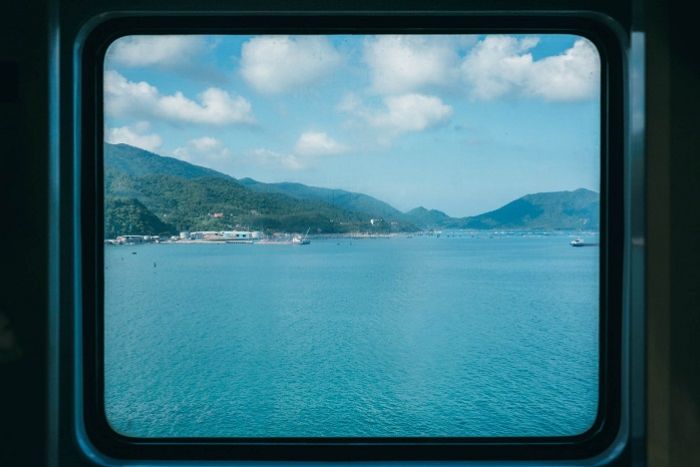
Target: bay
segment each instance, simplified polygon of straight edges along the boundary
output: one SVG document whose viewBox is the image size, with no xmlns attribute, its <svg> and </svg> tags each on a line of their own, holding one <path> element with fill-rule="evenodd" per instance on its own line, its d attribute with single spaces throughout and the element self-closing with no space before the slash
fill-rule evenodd
<svg viewBox="0 0 700 467">
<path fill-rule="evenodd" d="M 105 408 L 109 424 L 121 434 L 138 437 L 252 437 L 563 436 L 585 433 L 595 419 L 598 401 L 599 247 L 571 248 L 568 235 L 496 235 L 489 233 L 446 232 L 441 236 L 396 237 L 381 239 L 312 239 L 311 245 L 161 244 L 105 247 Z"/>
</svg>

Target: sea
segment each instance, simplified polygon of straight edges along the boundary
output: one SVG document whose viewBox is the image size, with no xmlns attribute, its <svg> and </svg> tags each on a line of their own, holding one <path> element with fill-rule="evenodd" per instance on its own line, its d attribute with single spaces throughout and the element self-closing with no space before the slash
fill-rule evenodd
<svg viewBox="0 0 700 467">
<path fill-rule="evenodd" d="M 142 437 L 452 437 L 570 436 L 584 433 L 592 426 L 598 409 L 599 361 L 599 250 L 595 236 L 583 236 L 589 247 L 573 248 L 569 243 L 576 235 L 563 232 L 555 234 L 443 231 L 441 235 L 403 235 L 386 238 L 312 238 L 309 245 L 273 244 L 185 244 L 169 243 L 105 247 L 104 350 L 105 413 L 112 428 L 125 436 Z"/>
</svg>

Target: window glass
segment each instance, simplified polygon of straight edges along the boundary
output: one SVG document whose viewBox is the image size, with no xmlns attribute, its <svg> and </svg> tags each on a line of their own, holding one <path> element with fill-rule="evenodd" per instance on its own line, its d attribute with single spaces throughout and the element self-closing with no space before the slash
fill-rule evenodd
<svg viewBox="0 0 700 467">
<path fill-rule="evenodd" d="M 585 432 L 597 417 L 599 382 L 600 58 L 591 42 L 575 35 L 421 35 L 245 36 L 161 35 L 124 37 L 111 44 L 104 62 L 104 408 L 111 427 L 121 434 L 136 437 L 506 437 L 572 436 Z"/>
</svg>

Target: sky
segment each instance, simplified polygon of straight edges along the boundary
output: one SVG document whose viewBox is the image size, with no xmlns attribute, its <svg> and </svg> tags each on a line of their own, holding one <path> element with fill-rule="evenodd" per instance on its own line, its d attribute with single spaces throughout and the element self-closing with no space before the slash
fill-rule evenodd
<svg viewBox="0 0 700 467">
<path fill-rule="evenodd" d="M 290 181 L 369 194 L 404 211 L 421 206 L 459 217 L 478 214 L 497 208 L 528 193 L 586 188 L 600 191 L 600 62 L 597 50 L 590 41 L 574 35 L 408 35 L 248 36 L 161 35 L 124 37 L 111 44 L 104 61 L 105 140 L 111 143 L 124 143 L 220 171 L 236 178 L 250 177 L 263 182 Z"/>
</svg>

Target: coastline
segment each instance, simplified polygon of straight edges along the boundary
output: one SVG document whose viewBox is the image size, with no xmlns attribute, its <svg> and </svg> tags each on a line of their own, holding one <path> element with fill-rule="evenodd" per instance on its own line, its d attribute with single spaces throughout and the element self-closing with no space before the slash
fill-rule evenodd
<svg viewBox="0 0 700 467">
<path fill-rule="evenodd" d="M 508 230 L 504 229 L 492 230 L 481 229 L 461 230 L 452 230 L 409 232 L 378 233 L 360 232 L 317 234 L 307 235 L 310 241 L 336 240 L 360 240 L 430 238 L 462 238 L 466 237 L 475 238 L 520 237 L 530 237 L 537 238 L 550 236 L 565 237 L 598 237 L 600 232 L 594 231 L 566 230 Z M 139 241 L 119 241 L 115 239 L 104 239 L 104 245 L 127 246 L 142 244 L 236 244 L 251 245 L 255 244 L 264 245 L 294 245 L 293 239 L 296 233 L 285 233 L 244 240 L 228 239 L 224 238 L 210 239 L 166 238 L 161 237 L 144 235 L 130 235 L 129 237 L 140 237 Z"/>
</svg>

